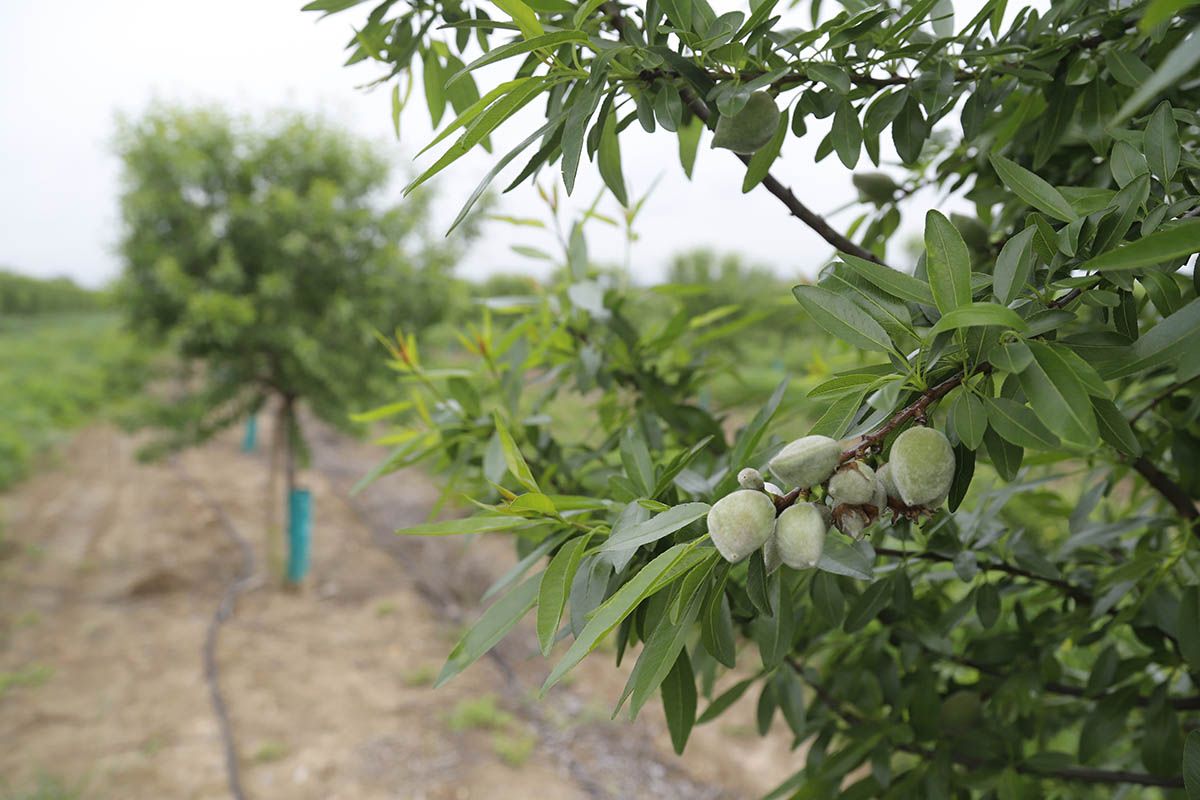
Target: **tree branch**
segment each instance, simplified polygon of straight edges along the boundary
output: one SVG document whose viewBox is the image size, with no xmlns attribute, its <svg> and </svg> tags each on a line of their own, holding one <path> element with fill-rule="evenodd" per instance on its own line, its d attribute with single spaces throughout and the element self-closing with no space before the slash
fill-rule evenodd
<svg viewBox="0 0 1200 800">
<path fill-rule="evenodd" d="M 791 214 L 802 221 L 823 239 L 838 250 L 877 263 L 884 264 L 878 256 L 862 247 L 834 229 L 823 217 L 805 206 L 791 190 L 768 172 L 762 183 L 788 210 Z M 689 87 L 680 87 L 680 96 L 694 115 L 706 124 L 710 123 L 712 114 L 705 103 Z M 744 163 L 749 164 L 751 157 L 744 155 L 737 155 Z"/>
<path fill-rule="evenodd" d="M 1079 602 L 1089 605 L 1093 604 L 1094 599 L 1088 591 L 1065 580 L 1042 576 L 1003 561 L 979 561 L 978 568 L 985 571 L 1000 572 L 1053 586 Z M 932 551 L 921 551 L 909 552 L 883 547 L 875 547 L 875 553 L 889 557 L 913 559 L 942 563 L 952 563 L 956 559 L 952 556 Z"/>
</svg>

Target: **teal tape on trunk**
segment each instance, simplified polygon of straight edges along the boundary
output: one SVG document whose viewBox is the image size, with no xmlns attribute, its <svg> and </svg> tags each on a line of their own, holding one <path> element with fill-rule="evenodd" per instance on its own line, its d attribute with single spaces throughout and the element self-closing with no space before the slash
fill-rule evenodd
<svg viewBox="0 0 1200 800">
<path fill-rule="evenodd" d="M 257 420 L 255 415 L 251 415 L 247 418 L 242 446 L 243 452 L 252 452 L 256 449 L 257 427 Z"/>
<path fill-rule="evenodd" d="M 305 489 L 294 489 L 289 496 L 289 551 L 287 569 L 287 580 L 293 583 L 298 583 L 303 580 L 308 571 L 310 563 L 312 508 L 312 497 L 310 491 Z"/>
</svg>

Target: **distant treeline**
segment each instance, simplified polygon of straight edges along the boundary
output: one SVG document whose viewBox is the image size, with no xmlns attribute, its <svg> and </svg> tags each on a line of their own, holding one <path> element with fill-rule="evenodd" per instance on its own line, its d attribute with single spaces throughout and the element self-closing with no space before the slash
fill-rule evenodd
<svg viewBox="0 0 1200 800">
<path fill-rule="evenodd" d="M 101 307 L 105 301 L 104 293 L 83 288 L 68 278 L 39 279 L 0 269 L 0 315 L 32 314 L 54 312 L 92 310 Z"/>
</svg>

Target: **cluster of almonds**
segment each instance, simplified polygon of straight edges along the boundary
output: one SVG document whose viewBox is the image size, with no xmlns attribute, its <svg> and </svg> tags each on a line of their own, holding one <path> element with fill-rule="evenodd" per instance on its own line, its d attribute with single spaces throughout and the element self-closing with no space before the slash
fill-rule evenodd
<svg viewBox="0 0 1200 800">
<path fill-rule="evenodd" d="M 842 463 L 842 444 L 832 438 L 816 435 L 803 437 L 785 446 L 767 465 L 778 480 L 801 491 L 807 498 L 814 487 L 824 486 L 824 502 L 795 502 L 776 515 L 776 498 L 785 494 L 778 486 L 766 482 L 756 468 L 745 468 L 738 474 L 742 488 L 715 502 L 707 516 L 709 534 L 718 551 L 727 561 L 737 563 L 761 547 L 768 572 L 783 564 L 795 569 L 814 568 L 823 553 L 825 538 L 831 526 L 855 538 L 886 509 L 909 516 L 925 513 L 946 501 L 953 478 L 956 460 L 950 443 L 942 433 L 929 427 L 913 427 L 900 434 L 892 445 L 890 461 L 875 469 L 860 459 Z"/>
</svg>

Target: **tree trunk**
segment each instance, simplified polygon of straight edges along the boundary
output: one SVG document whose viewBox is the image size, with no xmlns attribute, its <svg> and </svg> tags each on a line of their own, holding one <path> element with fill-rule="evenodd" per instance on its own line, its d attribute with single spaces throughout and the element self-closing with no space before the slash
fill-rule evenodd
<svg viewBox="0 0 1200 800">
<path fill-rule="evenodd" d="M 265 508 L 266 512 L 265 544 L 266 548 L 266 568 L 268 580 L 282 579 L 284 566 L 282 540 L 286 532 L 279 523 L 278 504 L 280 463 L 287 426 L 283 409 L 281 405 L 274 415 L 274 424 L 271 436 L 267 493 Z"/>
</svg>

